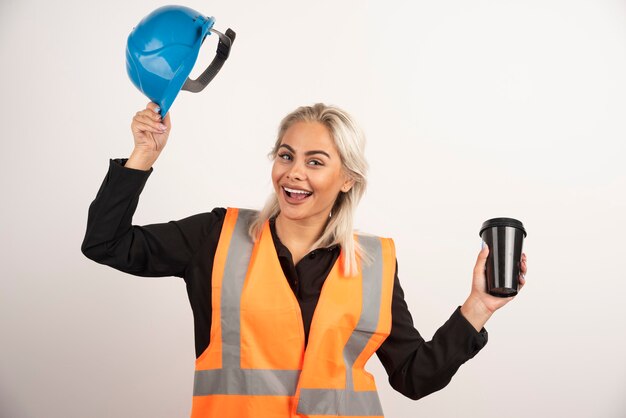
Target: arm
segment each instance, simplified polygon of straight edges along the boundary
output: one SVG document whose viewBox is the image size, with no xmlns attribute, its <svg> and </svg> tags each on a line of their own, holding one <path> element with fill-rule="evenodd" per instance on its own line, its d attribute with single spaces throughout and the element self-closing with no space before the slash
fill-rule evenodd
<svg viewBox="0 0 626 418">
<path fill-rule="evenodd" d="M 489 251 L 486 245 L 479 254 L 473 272 L 472 291 L 462 307 L 457 308 L 445 324 L 437 330 L 431 341 L 426 342 L 414 327 L 397 275 L 397 264 L 392 303 L 392 328 L 389 336 L 376 352 L 388 374 L 391 386 L 399 392 L 412 399 L 418 399 L 445 387 L 462 364 L 476 355 L 487 343 L 488 335 L 483 326 L 495 311 L 514 298 L 497 298 L 487 294 L 484 270 Z M 525 276 L 527 272 L 527 256 L 522 254 L 521 266 L 520 289 L 525 283 Z"/>
<path fill-rule="evenodd" d="M 396 275 L 394 283 L 392 306 L 392 325 L 390 334 L 378 350 L 377 354 L 387 372 L 391 386 L 400 393 L 412 399 L 418 399 L 445 387 L 462 364 L 476 355 L 487 342 L 488 335 L 484 329 L 479 332 L 469 323 L 457 308 L 446 322 L 439 328 L 430 341 L 425 341 L 414 327 L 412 318 L 404 298 L 404 294 L 398 279 L 396 265 Z"/>
<path fill-rule="evenodd" d="M 160 276 L 174 276 L 183 277 L 187 265 L 211 229 L 221 226 L 224 209 L 216 209 L 212 212 L 197 215 L 177 221 L 143 226 L 132 225 L 132 218 L 137 206 L 140 194 L 152 170 L 147 171 L 125 168 L 126 160 L 110 160 L 109 170 L 94 200 L 90 205 L 86 233 L 81 248 L 84 255 L 97 262 L 134 275 L 153 277 Z"/>
<path fill-rule="evenodd" d="M 148 276 L 183 276 L 186 266 L 210 229 L 216 226 L 216 221 L 220 214 L 215 211 L 209 214 L 198 215 L 175 222 L 143 226 L 132 226 L 132 218 L 137 206 L 139 197 L 156 161 L 167 143 L 171 127 L 170 113 L 162 120 L 156 103 L 148 103 L 145 109 L 136 113 L 130 125 L 134 140 L 134 148 L 130 158 L 110 161 L 109 170 L 94 200 L 90 206 L 86 233 L 81 248 L 84 255 L 95 261 L 135 275 Z"/>
</svg>

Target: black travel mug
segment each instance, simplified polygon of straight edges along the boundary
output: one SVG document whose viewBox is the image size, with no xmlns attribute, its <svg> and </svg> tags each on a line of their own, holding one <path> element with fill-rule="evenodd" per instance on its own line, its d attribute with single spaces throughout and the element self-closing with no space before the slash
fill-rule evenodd
<svg viewBox="0 0 626 418">
<path fill-rule="evenodd" d="M 527 234 L 521 221 L 510 218 L 494 218 L 483 222 L 479 235 L 488 246 L 490 251 L 486 262 L 486 270 L 487 290 L 492 296 L 505 297 L 515 296 L 518 292 L 521 258 L 523 241 Z"/>
</svg>

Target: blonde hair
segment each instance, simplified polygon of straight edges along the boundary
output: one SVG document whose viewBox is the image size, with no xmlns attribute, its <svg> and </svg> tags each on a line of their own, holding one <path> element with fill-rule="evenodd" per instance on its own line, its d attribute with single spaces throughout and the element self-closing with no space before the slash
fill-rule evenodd
<svg viewBox="0 0 626 418">
<path fill-rule="evenodd" d="M 329 219 L 320 238 L 313 244 L 311 249 L 339 244 L 344 252 L 342 269 L 345 276 L 353 276 L 357 274 L 357 256 L 369 262 L 369 256 L 353 238 L 353 218 L 356 208 L 366 189 L 366 174 L 368 166 L 364 155 L 365 139 L 364 134 L 352 118 L 343 110 L 333 106 L 318 103 L 312 106 L 306 106 L 300 107 L 283 118 L 279 127 L 277 139 L 269 156 L 275 159 L 284 134 L 291 126 L 298 122 L 317 122 L 323 124 L 328 130 L 340 155 L 343 169 L 354 183 L 349 192 L 340 192 L 335 202 Z M 250 226 L 249 233 L 253 240 L 258 240 L 262 231 L 263 226 L 267 220 L 278 215 L 280 211 L 277 195 L 273 192 L 268 199 L 264 207 Z"/>
</svg>

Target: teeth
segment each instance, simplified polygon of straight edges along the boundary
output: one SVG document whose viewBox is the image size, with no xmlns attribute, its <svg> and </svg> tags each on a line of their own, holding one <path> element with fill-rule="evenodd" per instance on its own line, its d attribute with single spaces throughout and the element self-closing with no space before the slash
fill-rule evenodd
<svg viewBox="0 0 626 418">
<path fill-rule="evenodd" d="M 291 189 L 283 186 L 284 190 L 290 193 L 295 194 L 293 193 L 304 194 L 309 195 L 313 193 L 311 192 L 301 190 Z"/>
</svg>

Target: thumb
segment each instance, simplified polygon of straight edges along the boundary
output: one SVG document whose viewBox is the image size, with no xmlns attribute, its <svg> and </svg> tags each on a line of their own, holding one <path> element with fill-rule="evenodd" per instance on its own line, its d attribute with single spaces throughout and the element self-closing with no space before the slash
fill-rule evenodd
<svg viewBox="0 0 626 418">
<path fill-rule="evenodd" d="M 481 277 L 484 273 L 486 262 L 489 252 L 489 248 L 487 244 L 484 244 L 484 246 L 481 250 L 478 255 L 473 274 L 474 274 L 474 277 Z"/>
</svg>

